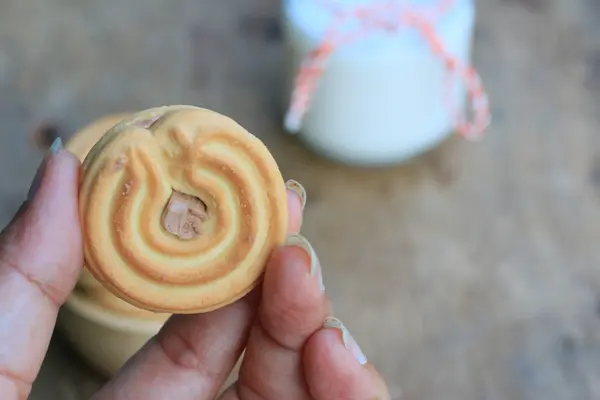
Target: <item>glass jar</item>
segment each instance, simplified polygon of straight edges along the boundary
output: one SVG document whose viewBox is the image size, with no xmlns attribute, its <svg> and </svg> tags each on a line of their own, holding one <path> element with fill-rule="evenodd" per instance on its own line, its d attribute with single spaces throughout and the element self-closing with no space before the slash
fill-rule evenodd
<svg viewBox="0 0 600 400">
<path fill-rule="evenodd" d="M 448 106 L 448 99 L 459 109 L 465 105 L 466 91 L 460 79 L 449 80 L 447 60 L 442 59 L 431 47 L 436 45 L 423 35 L 423 28 L 418 19 L 410 20 L 411 15 L 421 15 L 421 19 L 439 0 L 407 0 L 397 2 L 397 6 L 370 16 L 350 18 L 336 29 L 336 33 L 359 38 L 334 47 L 325 64 L 320 66 L 322 71 L 310 100 L 310 105 L 302 119 L 292 113 L 287 115 L 286 126 L 289 132 L 298 131 L 299 138 L 317 152 L 329 158 L 345 163 L 363 165 L 376 165 L 402 162 L 435 146 L 456 130 L 455 112 Z M 289 108 L 298 73 L 307 58 L 328 37 L 327 32 L 335 21 L 336 11 L 326 5 L 332 1 L 314 0 L 285 0 L 284 5 L 285 63 L 284 97 Z M 475 8 L 472 0 L 455 0 L 447 3 L 451 5 L 431 25 L 444 48 L 458 63 L 469 65 L 475 17 Z M 337 0 L 338 10 L 343 13 L 358 10 L 360 6 L 375 7 L 382 2 L 362 0 Z M 299 99 L 299 105 L 308 99 Z"/>
</svg>

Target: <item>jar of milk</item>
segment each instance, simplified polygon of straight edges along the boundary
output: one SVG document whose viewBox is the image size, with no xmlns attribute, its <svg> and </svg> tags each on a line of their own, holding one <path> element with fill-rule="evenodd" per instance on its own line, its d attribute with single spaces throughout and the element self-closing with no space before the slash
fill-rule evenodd
<svg viewBox="0 0 600 400">
<path fill-rule="evenodd" d="M 379 165 L 404 161 L 431 148 L 456 131 L 468 137 L 478 137 L 489 124 L 487 99 L 477 73 L 469 66 L 475 15 L 473 0 L 284 0 L 284 25 L 286 40 L 284 93 L 288 109 L 285 125 L 289 133 L 296 133 L 309 147 L 326 156 L 345 163 L 364 165 Z M 471 107 L 470 114 L 461 111 Z"/>
</svg>

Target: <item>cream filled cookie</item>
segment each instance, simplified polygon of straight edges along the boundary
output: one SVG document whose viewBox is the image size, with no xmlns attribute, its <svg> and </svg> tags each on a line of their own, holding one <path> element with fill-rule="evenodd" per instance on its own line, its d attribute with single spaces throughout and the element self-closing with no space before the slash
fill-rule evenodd
<svg viewBox="0 0 600 400">
<path fill-rule="evenodd" d="M 245 295 L 259 282 L 268 259 L 275 248 L 283 244 L 287 233 L 288 217 L 286 187 L 275 160 L 262 142 L 231 119 L 213 111 L 191 106 L 169 106 L 147 110 L 129 116 L 107 131 L 91 149 L 83 161 L 80 194 L 80 214 L 83 231 L 86 266 L 96 280 L 118 297 L 137 307 L 155 312 L 176 313 L 206 312 L 227 305 Z"/>
</svg>

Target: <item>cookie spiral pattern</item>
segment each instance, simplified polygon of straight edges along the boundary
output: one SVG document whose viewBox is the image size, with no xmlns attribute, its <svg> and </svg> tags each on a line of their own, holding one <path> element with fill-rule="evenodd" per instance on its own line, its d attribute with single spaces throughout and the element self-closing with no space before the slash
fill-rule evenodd
<svg viewBox="0 0 600 400">
<path fill-rule="evenodd" d="M 260 280 L 266 263 L 273 250 L 284 242 L 288 225 L 287 196 L 284 182 L 274 159 L 262 142 L 229 118 L 209 110 L 188 106 L 170 106 L 147 110 L 127 118 L 109 130 L 90 151 L 84 161 L 80 194 L 80 211 L 84 237 L 84 250 L 87 268 L 93 276 L 115 295 L 137 307 L 155 312 L 176 313 L 207 312 L 231 303 L 250 291 Z"/>
</svg>

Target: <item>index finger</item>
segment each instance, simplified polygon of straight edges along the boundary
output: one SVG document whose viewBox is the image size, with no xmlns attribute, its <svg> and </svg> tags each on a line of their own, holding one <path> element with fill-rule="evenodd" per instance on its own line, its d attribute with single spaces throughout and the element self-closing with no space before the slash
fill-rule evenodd
<svg viewBox="0 0 600 400">
<path fill-rule="evenodd" d="M 82 245 L 78 211 L 78 174 L 80 163 L 76 157 L 62 149 L 60 140 L 52 146 L 51 151 L 39 171 L 39 187 L 33 199 L 25 204 L 9 225 L 0 235 L 0 398 L 26 398 L 37 375 L 48 346 L 55 323 L 58 310 L 74 287 L 83 265 Z"/>
</svg>

